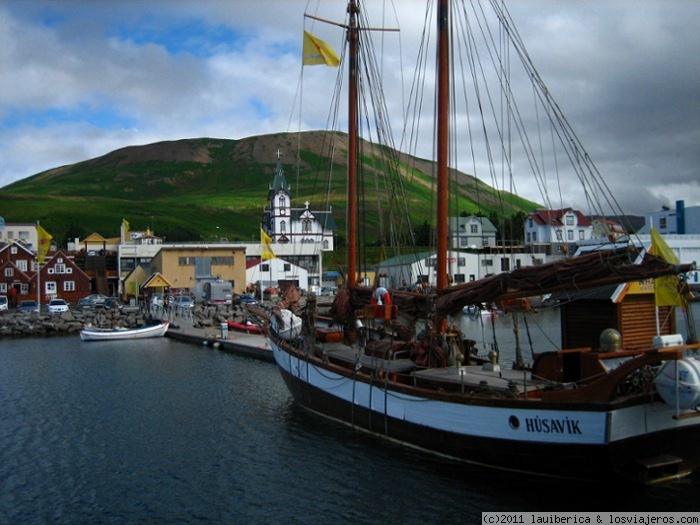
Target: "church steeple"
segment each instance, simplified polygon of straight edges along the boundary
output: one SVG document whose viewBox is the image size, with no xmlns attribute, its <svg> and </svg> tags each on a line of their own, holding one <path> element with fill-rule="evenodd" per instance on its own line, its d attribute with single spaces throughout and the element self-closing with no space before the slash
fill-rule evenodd
<svg viewBox="0 0 700 525">
<path fill-rule="evenodd" d="M 274 175 L 272 184 L 270 187 L 270 197 L 274 199 L 274 195 L 277 195 L 280 191 L 284 191 L 289 196 L 291 196 L 291 188 L 287 182 L 284 173 L 281 162 L 281 152 L 278 147 L 276 154 L 277 154 L 277 164 Z"/>
</svg>

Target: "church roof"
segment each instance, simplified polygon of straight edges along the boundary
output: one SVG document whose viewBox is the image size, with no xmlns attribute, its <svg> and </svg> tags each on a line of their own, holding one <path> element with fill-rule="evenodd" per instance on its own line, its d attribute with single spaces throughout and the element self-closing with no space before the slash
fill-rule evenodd
<svg viewBox="0 0 700 525">
<path fill-rule="evenodd" d="M 283 169 L 281 164 L 281 160 L 278 158 L 277 164 L 272 184 L 270 188 L 271 193 L 275 194 L 282 190 L 290 194 L 290 188 L 286 180 Z"/>
</svg>

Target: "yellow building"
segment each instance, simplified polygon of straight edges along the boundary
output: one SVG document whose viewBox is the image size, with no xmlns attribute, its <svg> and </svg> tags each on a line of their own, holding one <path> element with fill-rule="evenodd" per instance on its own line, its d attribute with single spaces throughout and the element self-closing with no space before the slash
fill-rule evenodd
<svg viewBox="0 0 700 525">
<path fill-rule="evenodd" d="M 205 283 L 219 280 L 226 281 L 232 284 L 233 293 L 244 293 L 246 285 L 246 251 L 244 246 L 234 246 L 230 245 L 163 245 L 150 262 L 150 274 L 160 272 L 172 285 L 171 293 L 188 293 L 193 294 L 197 300 L 201 300 Z"/>
</svg>

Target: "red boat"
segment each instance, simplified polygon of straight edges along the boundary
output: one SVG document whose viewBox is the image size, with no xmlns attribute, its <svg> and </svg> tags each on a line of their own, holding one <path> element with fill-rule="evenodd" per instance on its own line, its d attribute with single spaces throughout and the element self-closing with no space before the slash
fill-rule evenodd
<svg viewBox="0 0 700 525">
<path fill-rule="evenodd" d="M 229 330 L 232 330 L 249 333 L 262 334 L 262 329 L 257 325 L 248 321 L 241 323 L 236 322 L 232 321 L 227 322 Z"/>
</svg>

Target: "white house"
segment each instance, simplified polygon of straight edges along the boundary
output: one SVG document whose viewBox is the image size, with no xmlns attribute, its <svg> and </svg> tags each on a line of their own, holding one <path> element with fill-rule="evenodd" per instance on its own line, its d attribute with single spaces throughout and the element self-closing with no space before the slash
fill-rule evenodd
<svg viewBox="0 0 700 525">
<path fill-rule="evenodd" d="M 525 245 L 530 247 L 532 251 L 541 251 L 548 252 L 551 246 L 557 246 L 558 250 L 551 251 L 573 252 L 573 248 L 582 241 L 593 238 L 593 226 L 590 220 L 579 211 L 571 208 L 556 210 L 539 209 L 529 215 L 524 225 Z"/>
<path fill-rule="evenodd" d="M 246 263 L 246 282 L 250 284 L 256 284 L 263 289 L 270 287 L 273 288 L 282 289 L 291 284 L 295 285 L 300 290 L 309 290 L 309 274 L 308 270 L 277 257 L 266 260 L 259 259 L 251 260 Z"/>
<path fill-rule="evenodd" d="M 528 253 L 498 254 L 471 253 L 452 251 L 448 251 L 447 262 L 448 281 L 452 284 L 458 284 L 477 280 L 492 274 L 497 274 L 526 266 L 531 266 L 541 264 L 546 261 L 542 257 L 535 259 L 533 255 Z M 381 262 L 378 267 L 377 274 L 381 285 L 392 288 L 412 288 L 417 285 L 435 286 L 437 282 L 437 260 L 435 252 L 422 252 L 415 254 L 399 256 Z"/>
<path fill-rule="evenodd" d="M 475 248 L 479 248 L 496 245 L 496 228 L 488 218 L 484 217 L 480 217 L 472 215 L 467 217 L 449 217 L 449 233 L 452 244 L 452 248 L 458 249 Z"/>
</svg>

